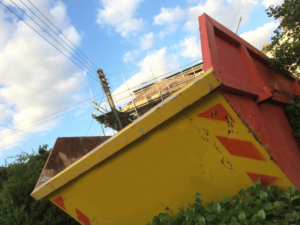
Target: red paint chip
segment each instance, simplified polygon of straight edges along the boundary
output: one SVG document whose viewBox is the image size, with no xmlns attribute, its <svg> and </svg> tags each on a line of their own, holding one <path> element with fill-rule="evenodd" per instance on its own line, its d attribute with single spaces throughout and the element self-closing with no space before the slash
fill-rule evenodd
<svg viewBox="0 0 300 225">
<path fill-rule="evenodd" d="M 245 141 L 224 137 L 216 136 L 221 143 L 227 150 L 231 155 L 233 155 L 247 158 L 265 161 L 267 161 L 255 146 L 251 142 Z"/>
<path fill-rule="evenodd" d="M 91 224 L 89 218 L 86 216 L 76 208 L 75 208 L 77 216 L 79 221 L 83 223 L 85 225 L 89 225 Z"/>
<path fill-rule="evenodd" d="M 261 181 L 261 186 L 266 187 L 271 184 L 272 184 L 278 180 L 279 178 L 266 175 L 260 174 L 256 174 L 248 172 L 247 173 L 247 174 L 254 183 L 257 179 L 260 179 Z"/>
<path fill-rule="evenodd" d="M 58 197 L 54 200 L 52 201 L 55 203 L 63 209 L 66 210 L 63 199 L 60 195 L 59 197 Z"/>
<path fill-rule="evenodd" d="M 221 104 L 220 103 L 216 105 L 203 112 L 199 114 L 198 113 L 198 117 L 200 117 L 210 119 L 224 121 L 228 122 L 227 121 L 227 117 L 230 116 L 229 114 Z M 235 123 L 235 122 L 232 118 L 232 122 Z"/>
</svg>

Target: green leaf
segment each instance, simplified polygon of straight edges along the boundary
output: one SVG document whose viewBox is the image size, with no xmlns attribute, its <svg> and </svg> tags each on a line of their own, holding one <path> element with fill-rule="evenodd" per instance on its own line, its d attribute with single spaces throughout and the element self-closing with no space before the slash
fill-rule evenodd
<svg viewBox="0 0 300 225">
<path fill-rule="evenodd" d="M 250 186 L 250 187 L 246 189 L 245 193 L 249 193 L 250 194 L 254 192 L 255 190 L 256 189 L 252 186 Z"/>
<path fill-rule="evenodd" d="M 224 223 L 228 222 L 230 220 L 230 216 L 229 215 L 225 215 L 222 219 L 221 222 Z"/>
<path fill-rule="evenodd" d="M 293 196 L 296 194 L 297 190 L 297 188 L 295 187 L 289 187 L 288 192 L 289 190 L 290 195 Z"/>
<path fill-rule="evenodd" d="M 202 204 L 203 200 L 202 199 L 202 195 L 201 194 L 197 192 L 195 196 L 195 200 L 201 204 Z"/>
<path fill-rule="evenodd" d="M 244 203 L 248 204 L 253 202 L 255 199 L 255 197 L 253 196 L 249 196 L 245 199 Z"/>
<path fill-rule="evenodd" d="M 225 197 L 221 199 L 221 203 L 224 205 L 229 202 L 228 196 L 226 195 Z"/>
<path fill-rule="evenodd" d="M 213 207 L 215 212 L 219 215 L 220 215 L 221 211 L 221 207 L 218 201 L 217 203 L 215 203 Z"/>
<path fill-rule="evenodd" d="M 259 210 L 257 214 L 257 218 L 261 219 L 259 220 L 263 220 L 267 217 L 266 216 L 264 209 L 260 209 L 262 210 Z"/>
<path fill-rule="evenodd" d="M 205 220 L 203 216 L 201 216 L 197 218 L 198 224 L 201 225 L 205 225 L 206 224 Z"/>
<path fill-rule="evenodd" d="M 233 216 L 231 218 L 231 222 L 237 222 L 237 218 Z"/>
<path fill-rule="evenodd" d="M 288 203 L 281 201 L 275 201 L 273 204 L 276 209 L 280 209 L 285 206 L 288 206 Z"/>
<path fill-rule="evenodd" d="M 286 214 L 285 216 L 285 220 L 289 221 L 290 222 L 294 222 L 294 216 L 291 214 Z"/>
<path fill-rule="evenodd" d="M 226 215 L 227 211 L 228 210 L 222 209 L 221 208 L 221 212 L 219 216 L 221 218 L 222 218 Z"/>
<path fill-rule="evenodd" d="M 242 196 L 245 197 L 245 190 L 243 189 L 241 189 L 238 193 L 241 199 Z"/>
<path fill-rule="evenodd" d="M 290 193 L 288 192 L 283 192 L 280 194 L 280 198 L 283 198 L 290 199 Z"/>
<path fill-rule="evenodd" d="M 229 225 L 240 225 L 240 223 L 236 222 L 233 222 L 229 223 Z"/>
<path fill-rule="evenodd" d="M 249 186 L 251 187 L 255 189 L 256 189 L 256 185 L 257 184 L 253 183 Z"/>
<path fill-rule="evenodd" d="M 259 179 L 258 178 L 255 182 L 256 186 L 260 186 L 261 184 L 261 180 Z"/>
<path fill-rule="evenodd" d="M 208 215 L 204 218 L 208 221 L 212 221 L 217 217 L 213 214 L 210 214 Z"/>
<path fill-rule="evenodd" d="M 264 204 L 264 206 L 263 206 L 265 210 L 269 211 L 267 210 L 271 210 L 275 207 L 271 204 L 273 203 L 267 202 L 269 203 Z"/>
<path fill-rule="evenodd" d="M 295 199 L 300 199 L 300 195 L 297 195 L 293 197 L 292 196 L 291 201 L 297 200 Z"/>
<path fill-rule="evenodd" d="M 236 196 L 234 196 L 230 199 L 230 203 L 234 205 L 236 204 L 234 203 L 236 203 L 238 199 L 241 199 L 235 195 Z"/>
<path fill-rule="evenodd" d="M 209 203 L 206 208 L 206 211 L 211 212 L 213 212 L 213 208 L 214 202 L 213 201 Z"/>
<path fill-rule="evenodd" d="M 262 191 L 261 190 L 259 195 L 262 200 L 268 201 L 268 196 L 267 192 Z"/>
<path fill-rule="evenodd" d="M 243 222 L 244 221 L 246 217 L 245 212 L 243 212 L 243 211 L 239 213 L 238 218 L 240 222 Z"/>
<path fill-rule="evenodd" d="M 181 204 L 181 208 L 184 212 L 184 203 Z"/>
</svg>

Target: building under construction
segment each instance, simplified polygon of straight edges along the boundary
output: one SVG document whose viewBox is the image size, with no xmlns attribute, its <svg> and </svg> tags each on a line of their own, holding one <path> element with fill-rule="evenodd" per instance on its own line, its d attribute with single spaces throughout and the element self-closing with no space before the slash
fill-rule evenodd
<svg viewBox="0 0 300 225">
<path fill-rule="evenodd" d="M 186 69 L 180 71 L 162 79 L 154 82 L 148 85 L 133 91 L 134 95 L 133 100 L 126 104 L 125 107 L 119 109 L 117 112 L 121 121 L 123 128 L 130 124 L 133 120 L 144 114 L 152 108 L 158 104 L 170 95 L 181 88 L 196 77 L 201 76 L 203 72 L 203 63 L 199 63 Z M 92 115 L 97 121 L 105 126 L 113 129 L 119 131 L 119 127 L 116 122 L 116 120 L 112 111 L 108 112 L 98 116 L 92 113 Z"/>
</svg>

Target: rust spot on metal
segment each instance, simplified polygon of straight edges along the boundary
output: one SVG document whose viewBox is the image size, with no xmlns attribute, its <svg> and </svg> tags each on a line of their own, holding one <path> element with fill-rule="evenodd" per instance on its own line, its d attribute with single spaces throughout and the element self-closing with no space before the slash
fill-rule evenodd
<svg viewBox="0 0 300 225">
<path fill-rule="evenodd" d="M 216 112 L 215 108 L 213 108 L 214 111 L 211 115 L 212 118 L 215 118 L 217 115 L 217 110 Z"/>
<path fill-rule="evenodd" d="M 224 118 L 226 119 L 228 126 L 228 135 L 230 135 L 230 133 L 233 133 L 233 122 L 231 121 L 233 121 L 230 115 L 229 115 Z"/>
<path fill-rule="evenodd" d="M 232 165 L 227 158 L 223 157 L 221 159 L 221 164 L 222 164 L 228 169 L 233 169 Z"/>
</svg>

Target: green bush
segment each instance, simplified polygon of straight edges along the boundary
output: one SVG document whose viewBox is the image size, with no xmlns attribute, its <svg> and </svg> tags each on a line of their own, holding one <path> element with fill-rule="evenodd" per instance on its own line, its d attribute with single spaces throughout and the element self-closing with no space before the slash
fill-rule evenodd
<svg viewBox="0 0 300 225">
<path fill-rule="evenodd" d="M 33 191 L 41 173 L 45 163 L 49 155 L 49 151 L 47 151 L 47 145 L 39 146 L 38 154 L 34 152 L 30 154 L 23 152 L 19 155 L 15 156 L 12 163 L 6 163 L 6 167 L 0 171 L 0 225 L 64 225 L 69 224 L 71 225 L 80 224 L 72 218 L 62 210 L 47 199 L 45 198 L 37 201 L 30 196 L 31 192 Z"/>
<path fill-rule="evenodd" d="M 288 191 L 279 191 L 276 186 L 260 187 L 261 181 L 258 180 L 247 189 L 238 191 L 238 194 L 229 199 L 226 195 L 221 201 L 214 203 L 213 201 L 205 208 L 202 204 L 202 198 L 201 194 L 197 193 L 193 205 L 189 204 L 189 208 L 184 209 L 184 205 L 182 203 L 181 207 L 176 215 L 170 215 L 166 213 L 162 213 L 154 217 L 153 220 L 152 225 L 243 225 L 285 225 L 289 224 L 294 225 L 300 224 L 300 196 L 296 188 L 289 188 Z"/>
</svg>

